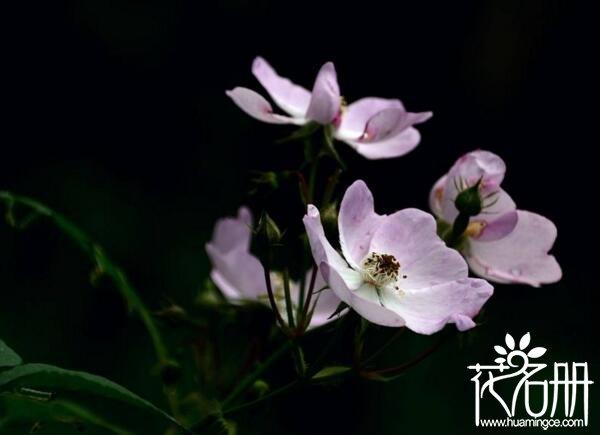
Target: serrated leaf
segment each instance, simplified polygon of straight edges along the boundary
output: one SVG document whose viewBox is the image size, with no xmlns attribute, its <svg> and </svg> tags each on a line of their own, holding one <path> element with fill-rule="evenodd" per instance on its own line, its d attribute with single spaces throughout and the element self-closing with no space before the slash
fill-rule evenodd
<svg viewBox="0 0 600 435">
<path fill-rule="evenodd" d="M 0 339 L 0 368 L 13 367 L 18 365 L 22 363 L 21 357 L 9 347 Z"/>
<path fill-rule="evenodd" d="M 345 373 L 351 370 L 351 367 L 345 366 L 329 366 L 322 369 L 313 376 L 313 379 L 322 379 L 331 377 L 336 376 L 340 374 Z"/>
<path fill-rule="evenodd" d="M 528 332 L 522 336 L 519 343 L 519 349 L 522 350 L 523 350 L 529 346 L 531 339 L 530 333 Z"/>
<path fill-rule="evenodd" d="M 531 358 L 538 358 L 542 356 L 546 353 L 547 349 L 543 347 L 534 347 L 536 348 L 532 348 L 527 354 L 528 357 Z"/>
<path fill-rule="evenodd" d="M 515 341 L 513 337 L 509 334 L 507 333 L 505 337 L 505 342 L 507 346 L 510 350 L 514 350 L 515 348 Z"/>
<path fill-rule="evenodd" d="M 187 431 L 179 422 L 156 406 L 120 385 L 103 377 L 83 372 L 73 371 L 45 364 L 23 364 L 0 373 L 0 392 L 13 390 L 18 387 L 39 388 L 51 392 L 55 390 L 63 390 L 94 395 L 127 403 L 131 405 L 137 406 L 162 417 L 170 422 Z"/>
<path fill-rule="evenodd" d="M 504 347 L 497 345 L 493 347 L 495 348 L 494 349 L 498 354 L 502 355 L 506 355 L 507 353 L 506 349 Z"/>
</svg>

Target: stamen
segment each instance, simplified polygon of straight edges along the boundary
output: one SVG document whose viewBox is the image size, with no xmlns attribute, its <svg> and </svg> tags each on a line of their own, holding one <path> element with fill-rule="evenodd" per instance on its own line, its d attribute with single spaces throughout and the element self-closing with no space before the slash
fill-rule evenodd
<svg viewBox="0 0 600 435">
<path fill-rule="evenodd" d="M 377 288 L 382 287 L 395 281 L 398 279 L 400 264 L 394 256 L 389 254 L 381 254 L 373 252 L 363 261 L 363 269 L 365 281 L 372 284 Z"/>
<path fill-rule="evenodd" d="M 478 237 L 481 233 L 487 224 L 486 222 L 482 221 L 472 221 L 474 222 L 470 222 L 465 231 L 465 234 L 470 237 Z"/>
</svg>

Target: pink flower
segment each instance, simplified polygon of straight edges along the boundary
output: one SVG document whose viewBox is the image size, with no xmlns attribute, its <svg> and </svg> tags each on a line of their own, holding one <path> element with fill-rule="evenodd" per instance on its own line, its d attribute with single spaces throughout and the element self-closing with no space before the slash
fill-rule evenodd
<svg viewBox="0 0 600 435">
<path fill-rule="evenodd" d="M 348 144 L 365 157 L 371 159 L 379 159 L 396 157 L 406 154 L 417 146 L 420 141 L 420 134 L 412 125 L 424 122 L 432 116 L 431 112 L 412 113 L 406 111 L 400 100 L 371 97 L 364 98 L 346 106 L 341 97 L 334 65 L 330 62 L 325 63 L 320 69 L 311 92 L 278 75 L 272 67 L 261 57 L 257 57 L 252 64 L 252 72 L 276 104 L 289 115 L 276 114 L 268 101 L 255 91 L 241 87 L 225 92 L 239 107 L 249 115 L 261 121 L 276 124 L 290 124 L 303 125 L 311 121 L 324 125 L 331 125 L 334 130 L 334 137 Z"/>
<path fill-rule="evenodd" d="M 481 213 L 470 218 L 466 232 L 467 242 L 460 248 L 473 272 L 489 280 L 501 283 L 519 283 L 534 286 L 559 281 L 562 275 L 561 270 L 554 256 L 548 254 L 556 238 L 557 232 L 555 225 L 549 219 L 534 213 L 517 209 L 514 201 L 500 186 L 505 174 L 506 166 L 502 159 L 491 152 L 479 150 L 463 155 L 454 165 L 434 186 L 430 195 L 430 206 L 436 216 L 451 226 L 459 213 L 455 205 L 455 200 L 460 191 L 479 183 L 479 193 L 483 207 Z"/>
<path fill-rule="evenodd" d="M 206 244 L 206 251 L 212 263 L 211 279 L 229 302 L 236 304 L 247 302 L 257 302 L 269 305 L 263 266 L 258 259 L 250 253 L 252 218 L 250 211 L 244 207 L 240 207 L 237 218 L 230 217 L 219 219 L 215 225 L 212 240 Z M 315 284 L 315 295 L 313 299 L 315 306 L 309 329 L 317 327 L 336 319 L 328 317 L 337 309 L 340 301 L 330 289 L 320 290 L 326 285 L 319 272 Z M 279 312 L 283 319 L 287 319 L 282 275 L 276 272 L 271 272 L 271 280 Z M 300 287 L 299 283 L 292 281 L 290 287 L 295 316 L 300 295 Z M 306 281 L 308 286 L 309 279 L 308 272 Z"/>
<path fill-rule="evenodd" d="M 338 221 L 342 256 L 334 249 L 326 238 L 317 208 L 310 204 L 304 221 L 315 262 L 319 264 L 325 280 L 338 297 L 365 318 L 374 323 L 387 326 L 406 326 L 417 333 L 431 334 L 443 328 L 446 323 L 455 323 L 459 330 L 466 330 L 476 326 L 472 319 L 492 294 L 493 288 L 485 280 L 468 278 L 467 264 L 458 252 L 445 246 L 436 233 L 436 223 L 431 215 L 416 209 L 404 209 L 390 215 L 375 214 L 373 196 L 364 182 L 359 180 L 352 184 L 346 192 L 342 201 Z"/>
</svg>

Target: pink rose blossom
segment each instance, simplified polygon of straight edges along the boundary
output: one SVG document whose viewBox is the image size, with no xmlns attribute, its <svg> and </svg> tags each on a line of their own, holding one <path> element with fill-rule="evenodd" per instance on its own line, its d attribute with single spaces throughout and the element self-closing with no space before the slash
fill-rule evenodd
<svg viewBox="0 0 600 435">
<path fill-rule="evenodd" d="M 304 221 L 315 262 L 319 264 L 325 280 L 338 297 L 365 318 L 374 323 L 387 326 L 405 326 L 418 333 L 431 334 L 443 328 L 446 323 L 455 323 L 459 330 L 466 330 L 476 326 L 472 319 L 492 294 L 493 288 L 485 280 L 469 278 L 467 265 L 458 252 L 447 247 L 436 233 L 436 224 L 432 215 L 416 209 L 404 209 L 389 215 L 375 214 L 373 196 L 364 182 L 359 180 L 352 184 L 346 192 L 342 201 L 338 221 L 342 256 L 334 249 L 325 236 L 319 213 L 316 207 L 309 205 Z"/>
<path fill-rule="evenodd" d="M 446 175 L 436 182 L 430 194 L 430 206 L 436 216 L 451 225 L 459 214 L 454 202 L 459 192 L 480 182 L 479 190 L 483 203 L 483 209 L 479 215 L 471 217 L 466 232 L 468 242 L 461 246 L 461 250 L 473 272 L 489 280 L 501 283 L 520 283 L 534 286 L 559 281 L 562 275 L 561 270 L 554 256 L 548 254 L 556 238 L 557 231 L 555 225 L 546 218 L 534 213 L 517 209 L 513 200 L 500 186 L 506 170 L 505 164 L 499 156 L 487 151 L 478 150 L 465 155 L 458 160 Z"/>
<path fill-rule="evenodd" d="M 206 244 L 206 251 L 212 263 L 211 279 L 229 302 L 236 304 L 247 302 L 257 302 L 269 305 L 263 266 L 258 259 L 250 253 L 252 218 L 250 211 L 246 207 L 241 207 L 236 218 L 231 217 L 223 218 L 217 221 L 213 234 L 212 240 Z M 340 301 L 330 289 L 320 290 L 326 285 L 319 272 L 315 282 L 315 295 L 313 299 L 316 303 L 309 329 L 324 325 L 337 317 L 329 318 L 339 305 Z M 271 272 L 271 281 L 278 309 L 283 319 L 287 319 L 282 275 L 276 272 Z M 290 292 L 296 316 L 300 293 L 300 286 L 298 282 L 290 281 Z M 307 286 L 310 278 L 307 273 Z"/>
<path fill-rule="evenodd" d="M 416 147 L 420 141 L 420 134 L 413 126 L 427 120 L 432 116 L 431 112 L 412 113 L 406 111 L 400 100 L 371 97 L 364 98 L 346 106 L 341 96 L 334 65 L 330 62 L 325 63 L 319 71 L 313 87 L 312 92 L 278 75 L 272 67 L 261 57 L 257 57 L 252 64 L 252 72 L 274 101 L 287 115 L 274 113 L 272 106 L 264 97 L 252 90 L 242 87 L 238 87 L 225 92 L 241 109 L 254 118 L 267 123 L 303 125 L 311 121 L 324 125 L 331 125 L 334 129 L 334 137 L 347 143 L 363 156 L 370 159 L 380 159 L 402 156 Z"/>
</svg>

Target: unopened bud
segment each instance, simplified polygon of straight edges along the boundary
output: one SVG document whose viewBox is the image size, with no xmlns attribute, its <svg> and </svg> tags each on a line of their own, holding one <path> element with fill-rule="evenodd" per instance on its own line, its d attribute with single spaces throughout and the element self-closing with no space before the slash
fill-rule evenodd
<svg viewBox="0 0 600 435">
<path fill-rule="evenodd" d="M 280 244 L 282 237 L 282 233 L 278 226 L 272 218 L 265 212 L 261 217 L 259 224 L 259 231 L 266 236 L 267 241 L 271 244 Z"/>
</svg>

